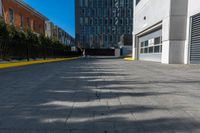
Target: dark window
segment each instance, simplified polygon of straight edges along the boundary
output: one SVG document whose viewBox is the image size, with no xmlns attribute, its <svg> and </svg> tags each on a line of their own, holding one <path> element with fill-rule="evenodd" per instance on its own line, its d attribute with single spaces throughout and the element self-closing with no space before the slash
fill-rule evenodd
<svg viewBox="0 0 200 133">
<path fill-rule="evenodd" d="M 148 53 L 148 48 L 145 48 L 144 51 L 144 53 Z"/>
<path fill-rule="evenodd" d="M 162 46 L 155 46 L 154 49 L 154 53 L 159 53 L 160 51 L 160 47 Z"/>
<path fill-rule="evenodd" d="M 149 53 L 153 53 L 153 47 L 149 47 Z"/>
<path fill-rule="evenodd" d="M 148 46 L 148 41 L 145 41 L 145 46 Z"/>
<path fill-rule="evenodd" d="M 144 47 L 144 42 L 141 42 L 141 47 Z"/>
<path fill-rule="evenodd" d="M 140 51 L 140 53 L 144 53 L 144 49 L 142 48 Z"/>
<path fill-rule="evenodd" d="M 14 13 L 13 9 L 9 9 L 9 14 L 10 24 L 14 24 Z"/>
<path fill-rule="evenodd" d="M 154 39 L 155 45 L 162 43 L 161 42 L 161 37 L 158 37 Z"/>
<path fill-rule="evenodd" d="M 20 27 L 23 28 L 24 23 L 23 19 L 23 15 L 21 13 L 20 16 Z"/>
</svg>

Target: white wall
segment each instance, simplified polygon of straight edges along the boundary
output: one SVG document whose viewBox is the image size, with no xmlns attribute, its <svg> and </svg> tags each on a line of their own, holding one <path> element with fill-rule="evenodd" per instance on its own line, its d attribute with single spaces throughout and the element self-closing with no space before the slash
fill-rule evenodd
<svg viewBox="0 0 200 133">
<path fill-rule="evenodd" d="M 135 7 L 134 14 L 135 14 L 134 19 L 134 34 L 136 34 L 153 25 L 161 21 L 167 17 L 169 16 L 170 10 L 170 0 L 141 0 L 141 2 Z M 146 20 L 144 20 L 144 17 L 146 17 Z"/>
<path fill-rule="evenodd" d="M 189 0 L 188 5 L 188 15 L 191 16 L 195 15 L 196 14 L 200 13 L 200 0 Z"/>
</svg>

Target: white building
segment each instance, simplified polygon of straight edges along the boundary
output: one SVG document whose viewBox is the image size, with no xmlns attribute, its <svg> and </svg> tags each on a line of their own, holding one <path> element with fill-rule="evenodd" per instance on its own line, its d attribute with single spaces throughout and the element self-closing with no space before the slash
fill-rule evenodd
<svg viewBox="0 0 200 133">
<path fill-rule="evenodd" d="M 45 35 L 50 38 L 53 37 L 54 24 L 52 22 L 46 21 L 45 22 Z"/>
<path fill-rule="evenodd" d="M 174 64 L 176 63 L 181 64 L 200 63 L 200 5 L 199 7 L 200 1 L 198 0 L 136 0 L 134 4 L 135 4 L 134 13 L 134 26 L 133 39 L 134 37 L 133 46 L 133 58 L 141 60 L 154 61 L 169 64 Z"/>
</svg>

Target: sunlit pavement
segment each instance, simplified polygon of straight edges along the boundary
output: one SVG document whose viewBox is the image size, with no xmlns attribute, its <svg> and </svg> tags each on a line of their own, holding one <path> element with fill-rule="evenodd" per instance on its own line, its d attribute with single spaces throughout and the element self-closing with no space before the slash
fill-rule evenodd
<svg viewBox="0 0 200 133">
<path fill-rule="evenodd" d="M 76 60 L 60 62 L 0 70 L 0 133 L 200 133 L 200 65 L 189 66 L 181 65 L 165 65 L 157 63 L 130 61 L 126 61 L 122 59 L 80 59 Z"/>
</svg>

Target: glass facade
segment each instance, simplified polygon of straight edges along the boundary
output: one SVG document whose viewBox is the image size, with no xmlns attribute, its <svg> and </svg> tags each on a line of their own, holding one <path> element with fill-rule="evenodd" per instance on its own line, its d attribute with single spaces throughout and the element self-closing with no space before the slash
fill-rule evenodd
<svg viewBox="0 0 200 133">
<path fill-rule="evenodd" d="M 119 47 L 118 43 L 120 42 L 120 37 L 127 34 L 131 35 L 133 30 L 132 28 L 133 20 L 133 0 L 76 0 L 76 35 L 82 47 L 87 48 L 108 48 Z"/>
</svg>

